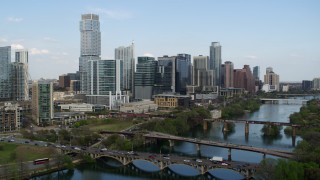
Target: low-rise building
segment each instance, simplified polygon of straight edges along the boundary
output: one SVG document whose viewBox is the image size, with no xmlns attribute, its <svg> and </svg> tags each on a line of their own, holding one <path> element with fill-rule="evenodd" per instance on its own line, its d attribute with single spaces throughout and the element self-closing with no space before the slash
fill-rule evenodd
<svg viewBox="0 0 320 180">
<path fill-rule="evenodd" d="M 156 111 L 158 109 L 158 105 L 153 102 L 155 101 L 147 100 L 142 100 L 144 101 L 133 102 L 124 104 L 120 106 L 120 112 L 133 113 L 143 113 L 147 112 Z"/>
<path fill-rule="evenodd" d="M 180 107 L 189 108 L 191 105 L 191 97 L 187 95 L 183 95 L 167 94 L 157 94 L 159 95 L 154 95 L 154 100 L 155 104 L 157 104 L 159 108 L 173 108 Z"/>
<path fill-rule="evenodd" d="M 62 104 L 58 105 L 62 111 L 65 110 L 67 110 L 73 112 L 95 112 L 97 110 L 107 109 L 105 105 L 97 105 L 82 103 L 74 103 L 72 104 Z"/>
<path fill-rule="evenodd" d="M 18 104 L 4 103 L 4 104 L 0 106 L 0 132 L 7 132 L 16 131 L 20 130 L 21 122 L 21 116 L 20 111 L 21 113 L 22 109 Z"/>
<path fill-rule="evenodd" d="M 80 120 L 85 120 L 87 119 L 87 115 L 83 112 L 56 112 L 58 113 L 54 113 L 54 117 L 52 121 L 52 124 L 63 125 L 67 125 L 71 124 Z"/>
</svg>

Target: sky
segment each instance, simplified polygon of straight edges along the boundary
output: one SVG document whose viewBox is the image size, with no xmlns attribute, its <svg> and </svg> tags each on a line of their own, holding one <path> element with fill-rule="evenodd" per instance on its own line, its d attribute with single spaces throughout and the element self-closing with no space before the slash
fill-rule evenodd
<svg viewBox="0 0 320 180">
<path fill-rule="evenodd" d="M 233 62 L 236 69 L 240 69 L 246 64 L 250 65 L 251 69 L 255 66 L 260 66 L 260 79 L 265 73 L 266 67 L 273 67 L 274 72 L 280 75 L 280 81 L 292 81 L 311 80 L 316 77 L 320 77 L 320 0 L 189 0 L 54 0 L 17 0 L 1 2 L 0 11 L 0 47 L 11 45 L 13 49 L 27 48 L 29 52 L 29 71 L 32 79 L 47 78 L 53 78 L 58 79 L 59 75 L 78 71 L 80 50 L 80 36 L 79 25 L 81 14 L 94 13 L 100 15 L 101 47 L 102 59 L 114 59 L 114 49 L 120 46 L 128 46 L 134 40 L 136 50 L 135 56 L 150 56 L 159 57 L 165 55 L 173 56 L 179 53 L 186 53 L 192 56 L 204 55 L 209 57 L 209 47 L 212 42 L 219 42 L 222 46 L 222 62 L 229 61 Z"/>
</svg>

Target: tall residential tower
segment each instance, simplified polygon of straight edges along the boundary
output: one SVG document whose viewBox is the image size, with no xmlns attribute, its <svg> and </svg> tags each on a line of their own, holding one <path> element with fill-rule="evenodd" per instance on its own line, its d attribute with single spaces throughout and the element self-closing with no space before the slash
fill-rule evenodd
<svg viewBox="0 0 320 180">
<path fill-rule="evenodd" d="M 221 46 L 219 42 L 212 42 L 211 46 L 210 47 L 210 52 L 209 69 L 214 70 L 215 72 L 215 76 L 213 84 L 216 86 L 220 86 L 221 84 L 221 61 L 222 63 L 221 56 Z"/>
<path fill-rule="evenodd" d="M 90 60 L 100 60 L 101 50 L 101 38 L 100 27 L 99 16 L 94 14 L 83 14 L 80 23 L 80 33 L 81 39 L 79 64 L 80 80 L 80 88 L 82 93 L 87 93 L 88 91 L 88 83 L 87 79 L 88 73 L 87 67 L 88 63 L 86 63 Z"/>
</svg>

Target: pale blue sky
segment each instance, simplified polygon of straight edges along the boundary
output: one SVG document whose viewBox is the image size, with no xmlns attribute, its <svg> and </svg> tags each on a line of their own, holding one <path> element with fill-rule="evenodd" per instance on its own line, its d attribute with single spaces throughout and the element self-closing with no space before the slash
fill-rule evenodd
<svg viewBox="0 0 320 180">
<path fill-rule="evenodd" d="M 0 8 L 0 46 L 12 45 L 17 48 L 24 47 L 30 51 L 30 72 L 32 79 L 45 78 L 57 78 L 61 74 L 78 71 L 78 59 L 80 52 L 80 40 L 79 23 L 82 13 L 95 13 L 100 15 L 102 42 L 102 58 L 111 60 L 114 56 L 114 48 L 124 45 L 129 45 L 133 39 L 136 47 L 136 57 L 150 54 L 156 57 L 164 55 L 175 55 L 179 53 L 187 53 L 195 56 L 200 54 L 209 56 L 209 47 L 212 41 L 219 41 L 222 46 L 222 61 L 233 61 L 235 68 L 242 68 L 244 64 L 248 64 L 251 68 L 256 65 L 260 66 L 261 72 L 260 76 L 263 77 L 266 67 L 271 66 L 280 77 L 280 81 L 298 81 L 320 77 L 320 0 L 198 0 L 86 0 L 17 0 L 13 1 L 2 1 Z"/>
</svg>

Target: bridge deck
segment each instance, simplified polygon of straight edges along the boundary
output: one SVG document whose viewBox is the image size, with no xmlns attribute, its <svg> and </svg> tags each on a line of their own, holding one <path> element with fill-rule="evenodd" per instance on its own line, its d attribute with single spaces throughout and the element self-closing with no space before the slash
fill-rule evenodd
<svg viewBox="0 0 320 180">
<path fill-rule="evenodd" d="M 202 140 L 191 138 L 182 137 L 156 132 L 150 132 L 143 135 L 146 138 L 164 139 L 168 140 L 181 141 L 188 142 L 201 145 L 214 146 L 224 148 L 228 148 L 241 150 L 254 152 L 276 156 L 286 158 L 293 158 L 293 153 L 289 151 L 282 150 L 270 149 L 256 147 L 243 145 L 239 145 L 228 143 L 211 141 L 207 140 Z M 133 135 L 137 133 L 132 132 L 119 132 L 103 131 L 99 133 L 106 134 L 114 134 Z"/>
<path fill-rule="evenodd" d="M 294 124 L 287 122 L 283 122 L 267 121 L 250 120 L 240 119 L 235 120 L 215 119 L 204 119 L 205 121 L 218 122 L 223 122 L 240 123 L 257 124 L 271 125 L 276 126 L 287 126 L 298 127 L 302 127 L 302 125 Z"/>
</svg>

